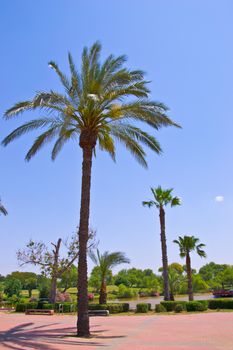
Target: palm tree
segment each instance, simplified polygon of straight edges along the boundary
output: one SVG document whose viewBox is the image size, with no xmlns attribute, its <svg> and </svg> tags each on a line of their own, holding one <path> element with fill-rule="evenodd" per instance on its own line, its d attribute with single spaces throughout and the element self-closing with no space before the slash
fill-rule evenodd
<svg viewBox="0 0 233 350">
<path fill-rule="evenodd" d="M 201 248 L 205 247 L 205 244 L 199 243 L 199 238 L 197 238 L 193 236 L 188 236 L 180 237 L 179 235 L 179 239 L 172 241 L 177 244 L 178 244 L 180 251 L 180 257 L 182 258 L 186 258 L 187 280 L 188 278 L 188 289 L 189 301 L 193 301 L 193 294 L 192 277 L 191 260 L 190 256 L 190 252 L 195 251 L 201 257 L 206 257 L 205 251 Z"/>
<path fill-rule="evenodd" d="M 96 255 L 92 250 L 89 254 L 91 258 L 95 265 L 99 267 L 101 282 L 99 304 L 106 304 L 107 300 L 106 280 L 107 276 L 109 270 L 118 265 L 124 263 L 130 263 L 130 260 L 126 257 L 124 253 L 120 252 L 116 252 L 110 253 L 107 251 L 105 252 L 101 255 L 98 249 L 97 250 Z"/>
<path fill-rule="evenodd" d="M 0 201 L 0 214 L 2 214 L 6 216 L 8 213 L 6 209 L 1 202 L 1 199 Z"/>
<path fill-rule="evenodd" d="M 55 143 L 52 150 L 52 159 L 54 160 L 67 141 L 72 140 L 76 141 L 82 149 L 82 174 L 79 234 L 80 249 L 78 267 L 78 336 L 86 336 L 90 335 L 89 328 L 87 279 L 87 246 L 89 223 L 91 178 L 92 160 L 98 143 L 100 149 L 109 153 L 113 160 L 115 160 L 115 141 L 122 143 L 145 168 L 147 163 L 145 158 L 146 154 L 141 144 L 146 145 L 159 155 L 162 149 L 155 137 L 135 126 L 136 121 L 145 123 L 156 130 L 163 126 L 179 126 L 166 115 L 167 108 L 164 104 L 148 100 L 149 90 L 142 71 L 138 70 L 129 70 L 123 67 L 126 60 L 125 56 L 115 57 L 111 55 L 101 64 L 100 57 L 101 45 L 97 42 L 89 49 L 83 48 L 81 70 L 77 70 L 71 54 L 68 55 L 70 77 L 66 76 L 52 60 L 49 65 L 57 74 L 64 89 L 64 93 L 58 93 L 52 90 L 37 93 L 32 99 L 17 103 L 5 112 L 5 118 L 9 119 L 23 112 L 39 110 L 43 112 L 42 116 L 37 118 L 22 125 L 9 134 L 3 141 L 4 146 L 26 133 L 37 129 L 46 128 L 44 132 L 38 136 L 26 155 L 27 162 L 47 143 L 55 139 Z"/>
<path fill-rule="evenodd" d="M 165 211 L 164 207 L 169 204 L 173 207 L 181 204 L 181 200 L 177 197 L 173 197 L 172 194 L 173 189 L 163 190 L 160 185 L 156 188 L 150 188 L 153 195 L 153 200 L 147 201 L 142 202 L 143 206 L 150 208 L 154 206 L 159 210 L 160 226 L 161 231 L 160 236 L 161 240 L 162 260 L 162 268 L 164 287 L 164 300 L 170 300 L 169 286 L 168 267 L 167 247 L 166 242 L 165 219 Z"/>
</svg>

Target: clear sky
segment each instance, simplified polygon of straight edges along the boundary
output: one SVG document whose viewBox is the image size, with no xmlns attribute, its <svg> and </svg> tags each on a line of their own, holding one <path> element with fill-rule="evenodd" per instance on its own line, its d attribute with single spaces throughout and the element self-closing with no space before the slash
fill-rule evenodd
<svg viewBox="0 0 233 350">
<path fill-rule="evenodd" d="M 139 68 L 146 71 L 152 93 L 151 98 L 162 101 L 170 107 L 170 116 L 184 127 L 181 131 L 169 127 L 156 134 L 165 153 L 159 157 L 148 151 L 149 170 L 142 169 L 122 147 L 118 148 L 117 164 L 113 163 L 108 155 L 98 152 L 93 165 L 91 208 L 91 226 L 97 230 L 101 250 L 124 251 L 131 260 L 131 265 L 140 268 L 152 268 L 155 272 L 161 264 L 158 213 L 142 207 L 141 202 L 150 198 L 150 186 L 174 187 L 174 195 L 182 197 L 183 204 L 180 208 L 167 209 L 167 233 L 169 262 L 180 261 L 177 248 L 172 242 L 179 235 L 196 235 L 206 244 L 208 257 L 205 261 L 193 256 L 193 265 L 197 268 L 209 261 L 232 264 L 233 227 L 233 139 L 232 135 L 233 125 L 232 85 L 233 79 L 233 2 L 229 0 L 122 0 L 115 1 L 103 0 L 42 0 L 38 1 L 24 0 L 2 0 L 0 6 L 1 78 L 0 111 L 1 115 L 16 102 L 30 98 L 37 91 L 44 89 L 60 90 L 61 86 L 55 74 L 47 65 L 48 61 L 55 60 L 64 71 L 68 71 L 67 52 L 71 51 L 78 64 L 83 46 L 90 46 L 95 40 L 100 40 L 103 46 L 103 57 L 111 53 L 128 55 L 128 68 Z M 81 157 L 79 146 L 69 143 L 54 163 L 50 159 L 50 146 L 46 147 L 29 163 L 25 163 L 24 157 L 36 134 L 30 134 L 11 144 L 6 148 L 0 147 L 1 178 L 0 195 L 9 212 L 7 217 L 0 216 L 1 251 L 0 256 L 0 273 L 5 274 L 18 268 L 15 253 L 18 248 L 22 248 L 30 238 L 51 242 L 74 233 L 79 220 Z M 0 119 L 0 135 L 1 139 L 25 119 L 21 116 L 9 122 Z M 215 202 L 215 196 L 224 196 L 223 202 Z"/>
</svg>

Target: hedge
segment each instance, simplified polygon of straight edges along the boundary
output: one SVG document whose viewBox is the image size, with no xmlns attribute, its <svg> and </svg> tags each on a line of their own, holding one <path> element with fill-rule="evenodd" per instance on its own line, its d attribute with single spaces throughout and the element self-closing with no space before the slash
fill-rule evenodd
<svg viewBox="0 0 233 350">
<path fill-rule="evenodd" d="M 213 299 L 208 301 L 208 305 L 209 309 L 233 309 L 233 299 Z"/>
<path fill-rule="evenodd" d="M 89 304 L 88 309 L 91 310 L 109 310 L 110 315 L 111 314 L 124 312 L 128 312 L 129 310 L 129 304 L 127 303 L 110 303 L 106 304 Z"/>
<path fill-rule="evenodd" d="M 162 312 L 166 312 L 167 311 L 164 306 L 160 303 L 161 304 L 156 304 L 155 307 L 155 312 L 159 313 Z"/>
<path fill-rule="evenodd" d="M 136 305 L 136 312 L 139 313 L 147 313 L 149 309 L 149 305 L 146 303 L 140 303 Z"/>
<path fill-rule="evenodd" d="M 14 311 L 19 312 L 24 312 L 28 309 L 37 309 L 38 303 L 17 303 L 16 306 L 16 310 Z"/>
<path fill-rule="evenodd" d="M 183 309 L 186 310 L 186 306 L 185 306 L 187 302 L 185 301 L 163 301 L 159 303 L 165 308 L 167 312 L 175 311 L 176 304 L 177 305 L 182 305 Z"/>
<path fill-rule="evenodd" d="M 186 303 L 186 309 L 188 312 L 197 311 L 206 311 L 208 307 L 208 302 L 204 300 L 200 301 L 190 301 Z"/>
</svg>

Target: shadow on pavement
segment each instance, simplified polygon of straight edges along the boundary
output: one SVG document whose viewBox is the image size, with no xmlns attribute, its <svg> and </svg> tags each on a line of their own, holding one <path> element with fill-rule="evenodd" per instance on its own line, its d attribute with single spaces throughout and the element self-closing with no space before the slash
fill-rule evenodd
<svg viewBox="0 0 233 350">
<path fill-rule="evenodd" d="M 0 331 L 0 339 L 1 349 L 5 348 L 15 350 L 24 350 L 28 349 L 37 350 L 55 350 L 57 344 L 60 348 L 61 345 L 69 349 L 79 346 L 84 346 L 89 347 L 95 346 L 104 347 L 108 345 L 100 342 L 95 341 L 93 338 L 100 339 L 109 339 L 124 338 L 124 335 L 114 336 L 102 335 L 101 333 L 108 331 L 106 330 L 96 330 L 92 331 L 92 337 L 88 339 L 83 340 L 75 337 L 76 331 L 75 327 L 55 328 L 53 327 L 60 323 L 55 323 L 48 325 L 38 326 L 34 323 L 23 323 L 12 328 L 5 332 Z"/>
</svg>

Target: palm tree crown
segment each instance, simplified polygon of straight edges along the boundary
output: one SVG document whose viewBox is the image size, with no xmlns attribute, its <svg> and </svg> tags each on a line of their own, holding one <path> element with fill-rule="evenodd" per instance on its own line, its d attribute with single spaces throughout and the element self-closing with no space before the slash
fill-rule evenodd
<svg viewBox="0 0 233 350">
<path fill-rule="evenodd" d="M 0 201 L 0 214 L 2 214 L 6 216 L 8 213 L 6 209 L 1 202 L 1 199 Z"/>
<path fill-rule="evenodd" d="M 130 260 L 126 257 L 124 253 L 120 252 L 116 252 L 110 253 L 107 251 L 102 254 L 101 255 L 99 251 L 97 248 L 96 254 L 92 251 L 89 253 L 90 257 L 94 263 L 95 265 L 100 267 L 101 275 L 106 275 L 109 269 L 110 269 L 120 264 L 125 263 L 130 263 Z"/>
<path fill-rule="evenodd" d="M 206 253 L 205 252 L 202 248 L 206 246 L 205 244 L 199 243 L 200 239 L 193 236 L 187 236 L 181 237 L 179 236 L 178 240 L 174 240 L 173 242 L 177 244 L 178 244 L 180 251 L 180 257 L 183 258 L 187 256 L 187 254 L 188 254 L 193 251 L 196 251 L 199 256 L 204 258 L 206 257 Z"/>
<path fill-rule="evenodd" d="M 151 186 L 151 191 L 153 195 L 153 200 L 148 201 L 144 201 L 142 202 L 143 206 L 146 206 L 150 208 L 154 206 L 159 209 L 160 208 L 168 205 L 169 203 L 172 207 L 176 206 L 181 205 L 181 199 L 178 197 L 173 197 L 172 194 L 173 189 L 169 189 L 163 190 L 160 185 L 156 188 L 152 188 Z"/>
<path fill-rule="evenodd" d="M 156 130 L 163 126 L 172 125 L 178 127 L 166 114 L 167 108 L 164 104 L 148 100 L 149 90 L 147 86 L 148 82 L 144 80 L 144 73 L 140 70 L 129 70 L 123 67 L 126 60 L 125 56 L 115 57 L 111 55 L 101 64 L 99 60 L 100 56 L 101 46 L 97 41 L 90 49 L 84 48 L 82 55 L 82 64 L 80 73 L 76 68 L 71 54 L 68 55 L 70 77 L 66 76 L 52 60 L 48 65 L 57 73 L 64 89 L 64 93 L 58 93 L 52 90 L 39 92 L 30 100 L 17 103 L 5 112 L 5 118 L 8 119 L 26 111 L 32 111 L 39 109 L 45 116 L 30 121 L 22 125 L 9 134 L 3 141 L 3 145 L 5 146 L 22 135 L 37 129 L 46 128 L 44 132 L 38 136 L 26 155 L 28 162 L 47 142 L 56 139 L 52 150 L 52 159 L 54 159 L 67 141 L 71 139 L 78 140 L 82 148 L 88 142 L 94 148 L 97 142 L 101 150 L 107 151 L 115 161 L 115 140 L 122 142 L 142 165 L 146 167 L 145 152 L 140 144 L 144 144 L 159 154 L 161 150 L 159 143 L 154 137 L 134 125 L 135 121 L 144 122 Z"/>
</svg>

